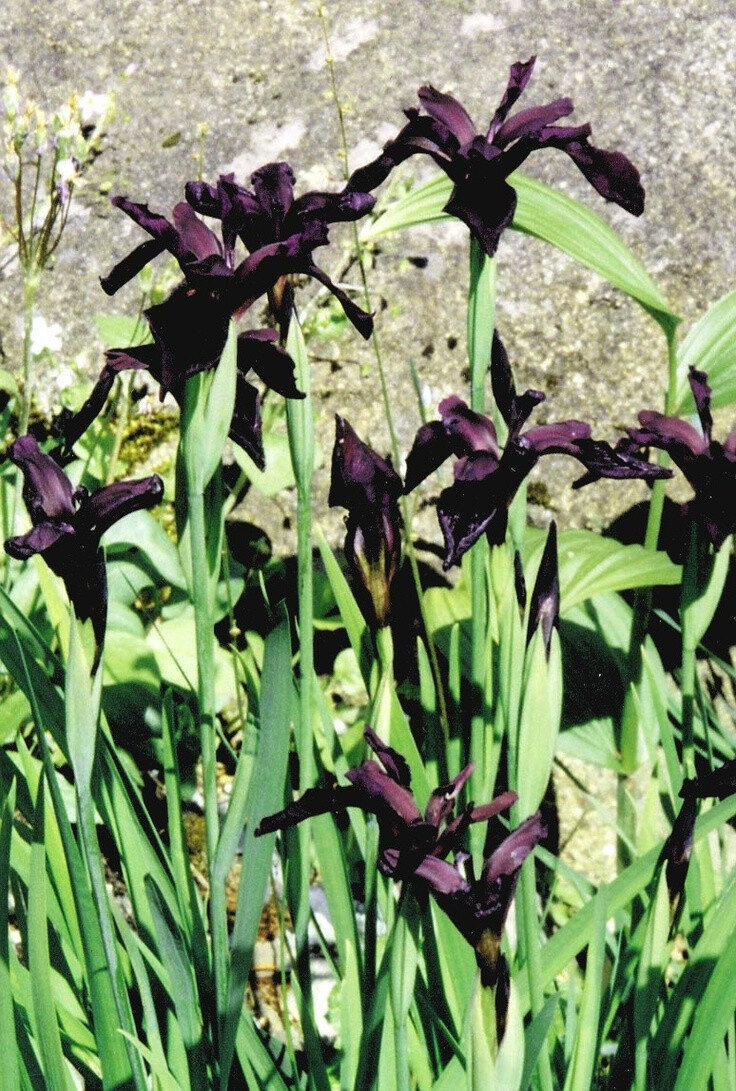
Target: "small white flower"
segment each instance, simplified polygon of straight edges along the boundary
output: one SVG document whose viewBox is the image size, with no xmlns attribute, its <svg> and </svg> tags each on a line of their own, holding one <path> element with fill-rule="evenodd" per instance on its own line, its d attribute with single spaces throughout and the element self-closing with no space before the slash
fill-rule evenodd
<svg viewBox="0 0 736 1091">
<path fill-rule="evenodd" d="M 40 315 L 33 318 L 31 333 L 31 352 L 34 357 L 39 357 L 46 352 L 55 353 L 60 351 L 62 344 L 62 329 L 58 323 L 49 323 Z"/>
<path fill-rule="evenodd" d="M 63 184 L 71 182 L 77 178 L 78 172 L 78 165 L 71 157 L 57 161 L 56 166 L 56 173 L 58 181 Z"/>
<path fill-rule="evenodd" d="M 96 126 L 106 119 L 111 109 L 112 101 L 110 94 L 97 93 L 87 90 L 80 96 L 78 107 L 81 120 L 83 127 Z"/>
</svg>

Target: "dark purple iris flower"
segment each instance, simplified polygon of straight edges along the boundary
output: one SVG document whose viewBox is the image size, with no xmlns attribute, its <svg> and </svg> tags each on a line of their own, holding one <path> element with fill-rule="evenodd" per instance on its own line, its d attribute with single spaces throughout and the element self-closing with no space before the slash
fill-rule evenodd
<svg viewBox="0 0 736 1091">
<path fill-rule="evenodd" d="M 694 831 L 698 807 L 698 800 L 708 798 L 724 799 L 736 792 L 736 758 L 727 761 L 717 768 L 702 772 L 695 778 L 688 778 L 684 780 L 679 794 L 683 801 L 669 836 L 665 842 L 660 859 L 666 865 L 666 880 L 669 893 L 672 921 L 677 913 L 691 859 L 694 840 Z"/>
<path fill-rule="evenodd" d="M 82 620 L 91 619 L 98 645 L 102 644 L 107 612 L 107 583 L 103 555 L 100 546 L 101 537 L 110 526 L 129 513 L 157 505 L 163 497 L 163 483 L 157 475 L 134 481 L 117 482 L 103 487 L 90 496 L 84 488 L 75 488 L 53 458 L 41 450 L 33 435 L 24 435 L 8 447 L 8 458 L 21 469 L 24 479 L 23 495 L 33 526 L 26 534 L 8 539 L 5 543 L 6 553 L 22 561 L 37 553 L 64 582 L 77 616 Z"/>
<path fill-rule="evenodd" d="M 736 531 L 736 429 L 730 433 L 723 444 L 712 438 L 712 419 L 710 409 L 711 392 L 706 373 L 690 368 L 689 380 L 702 430 L 702 434 L 689 422 L 651 410 L 640 412 L 639 418 L 641 429 L 627 429 L 632 442 L 641 447 L 656 447 L 667 451 L 676 465 L 681 469 L 696 494 L 686 505 L 690 515 L 702 528 L 715 549 L 719 550 L 728 536 Z"/>
<path fill-rule="evenodd" d="M 287 273 L 308 272 L 314 247 L 327 243 L 327 226 L 316 221 L 306 224 L 302 233 L 265 245 L 236 265 L 228 249 L 184 201 L 174 208 L 173 222 L 122 196 L 112 201 L 153 237 L 122 260 L 102 282 L 106 291 L 112 295 L 158 254 L 167 251 L 177 259 L 185 278 L 164 302 L 144 311 L 155 343 L 106 352 L 106 364 L 88 400 L 66 427 L 67 448 L 75 443 L 103 407 L 117 374 L 124 370 L 146 370 L 180 402 L 186 380 L 194 374 L 216 367 L 224 349 L 231 317 L 238 317 Z M 287 397 L 303 397 L 295 385 L 293 361 L 279 345 L 276 330 L 262 329 L 241 332 L 238 339 L 238 371 L 235 408 L 230 435 L 243 446 L 262 469 L 264 464 L 261 439 L 259 394 L 246 377 L 251 369 L 268 385 Z"/>
<path fill-rule="evenodd" d="M 500 412 L 509 430 L 505 448 L 500 452 L 495 427 L 489 418 L 472 410 L 457 396 L 449 396 L 439 406 L 441 420 L 428 423 L 419 429 L 407 460 L 405 489 L 408 493 L 451 456 L 455 456 L 454 483 L 440 494 L 437 507 L 446 547 L 445 570 L 459 562 L 464 553 L 485 533 L 491 544 L 501 544 L 505 538 L 509 506 L 521 484 L 544 454 L 570 454 L 588 469 L 585 481 L 599 477 L 652 479 L 670 474 L 630 453 L 611 448 L 609 444 L 591 439 L 591 427 L 582 421 L 570 420 L 521 430 L 535 406 L 545 399 L 543 393 L 531 389 L 517 396 L 507 355 L 498 334 L 494 333 L 491 367 L 493 391 Z"/>
<path fill-rule="evenodd" d="M 464 107 L 453 97 L 426 85 L 417 92 L 424 115 L 416 108 L 404 110 L 409 123 L 385 146 L 381 155 L 352 175 L 347 187 L 363 191 L 377 188 L 397 164 L 418 153 L 429 154 L 455 185 L 445 211 L 465 222 L 488 256 L 494 255 L 501 235 L 513 218 L 517 200 L 515 189 L 506 180 L 534 150 L 554 147 L 566 152 L 599 194 L 637 216 L 644 211 L 644 192 L 637 169 L 621 152 L 601 150 L 590 143 L 591 125 L 561 126 L 556 123 L 574 110 L 571 98 L 560 98 L 547 105 L 528 108 L 507 117 L 530 79 L 537 58 L 533 56 L 526 62 L 513 63 L 507 88 L 485 134 L 479 133 Z"/>
<path fill-rule="evenodd" d="M 525 860 L 546 835 L 546 829 L 540 815 L 536 813 L 507 835 L 498 847 L 485 862 L 479 880 L 472 876 L 472 860 L 466 853 L 455 852 L 454 865 L 437 856 L 427 855 L 416 868 L 414 877 L 426 885 L 439 905 L 474 949 L 484 985 L 495 986 L 499 969 L 501 936 L 515 890 L 521 868 Z"/>
<path fill-rule="evenodd" d="M 468 764 L 450 783 L 431 792 L 424 814 L 419 810 L 410 788 L 410 773 L 405 759 L 395 750 L 382 742 L 370 728 L 365 728 L 365 740 L 381 763 L 369 759 L 345 773 L 350 785 L 307 789 L 300 798 L 276 814 L 263 818 L 255 832 L 257 836 L 287 828 L 315 815 L 343 811 L 349 807 L 356 807 L 377 817 L 380 837 L 379 869 L 386 875 L 401 879 L 411 876 L 427 857 L 440 860 L 456 848 L 471 823 L 488 820 L 509 807 L 517 798 L 515 793 L 508 791 L 486 805 L 475 807 L 471 802 L 452 818 L 456 798 L 472 772 L 473 766 Z"/>
<path fill-rule="evenodd" d="M 400 477 L 389 463 L 362 441 L 346 419 L 336 415 L 336 437 L 332 459 L 332 470 L 329 505 L 347 507 L 345 553 L 358 588 L 365 596 L 374 620 L 380 629 L 389 623 L 391 585 L 399 565 L 401 550 L 399 500 L 403 487 Z"/>
<path fill-rule="evenodd" d="M 338 193 L 310 191 L 295 199 L 294 192 L 295 174 L 287 162 L 274 162 L 265 165 L 251 175 L 251 190 L 235 182 L 233 174 L 221 175 L 215 186 L 202 182 L 189 182 L 186 187 L 186 197 L 192 207 L 201 214 L 221 220 L 225 254 L 232 254 L 238 237 L 251 254 L 285 239 L 299 236 L 315 225 L 324 230 L 330 223 L 356 221 L 372 209 L 376 199 L 370 194 L 354 187 Z M 339 301 L 349 319 L 364 338 L 370 337 L 373 325 L 371 315 L 360 309 L 315 263 L 309 253 L 300 271 L 322 283 Z M 273 298 L 275 312 L 287 320 L 291 302 L 287 291 L 287 297 Z M 281 296 L 288 286 L 281 283 L 277 295 Z"/>
</svg>

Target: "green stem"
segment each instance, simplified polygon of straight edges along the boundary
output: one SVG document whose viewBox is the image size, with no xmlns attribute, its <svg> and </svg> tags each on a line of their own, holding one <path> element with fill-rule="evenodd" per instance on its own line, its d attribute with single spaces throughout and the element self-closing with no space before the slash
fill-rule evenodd
<svg viewBox="0 0 736 1091">
<path fill-rule="evenodd" d="M 40 272 L 34 266 L 24 269 L 23 282 L 24 293 L 23 300 L 23 335 L 22 358 L 23 387 L 21 397 L 21 409 L 19 418 L 18 435 L 23 437 L 28 431 L 32 407 L 33 392 L 32 343 L 32 330 L 35 302 L 40 283 Z M 16 467 L 10 523 L 10 536 L 17 532 L 17 517 L 22 493 L 23 479 L 21 469 Z M 8 587 L 11 573 L 12 563 L 8 557 L 5 566 L 4 587 Z"/>
<path fill-rule="evenodd" d="M 208 557 L 204 494 L 190 489 L 187 494 L 197 657 L 199 719 L 205 813 L 206 843 L 209 885 L 209 912 L 213 952 L 217 1033 L 219 1038 L 219 1023 L 226 1006 L 228 963 L 228 943 L 225 889 L 215 881 L 214 871 L 219 835 L 219 812 L 217 794 L 216 759 L 215 698 L 214 680 L 215 674 L 210 568 Z"/>
<path fill-rule="evenodd" d="M 544 1006 L 544 995 L 541 956 L 539 940 L 540 924 L 537 911 L 534 860 L 530 858 L 526 860 L 521 870 L 519 881 L 520 892 L 519 904 L 521 909 L 523 944 L 525 957 L 532 1017 L 536 1016 Z M 544 1091 L 553 1091 L 553 1083 L 548 1049 L 543 1046 L 539 1052 L 536 1071 L 539 1087 Z"/>
<path fill-rule="evenodd" d="M 648 630 L 652 604 L 652 588 L 646 587 L 635 591 L 626 667 L 626 686 L 619 727 L 619 747 L 622 755 L 623 771 L 618 773 L 618 817 L 619 827 L 625 836 L 618 838 L 618 861 L 620 871 L 632 860 L 626 844 L 636 844 L 636 809 L 630 805 L 627 789 L 629 777 L 636 767 L 636 740 L 639 729 L 637 719 L 637 691 L 642 672 L 642 647 Z M 665 480 L 655 480 L 651 492 L 644 543 L 648 550 L 657 550 L 665 497 Z M 675 403 L 677 384 L 677 346 L 674 328 L 667 332 L 668 379 L 664 407 L 665 415 L 671 415 Z M 659 452 L 659 464 L 664 467 L 670 462 L 666 452 Z"/>
<path fill-rule="evenodd" d="M 435 644 L 429 625 L 419 567 L 412 532 L 412 511 L 407 497 L 402 495 L 400 502 L 401 514 L 405 529 L 404 542 L 416 593 L 421 623 L 437 695 L 439 717 L 445 740 L 449 739 L 449 720 L 446 696 Z M 325 9 L 322 4 L 318 4 L 317 9 L 326 50 L 326 61 L 330 77 L 331 91 L 337 114 L 345 179 L 349 178 L 348 142 L 344 114 L 340 100 L 334 63 L 331 51 Z M 385 417 L 389 433 L 394 467 L 398 468 L 401 464 L 399 444 L 378 336 L 374 327 L 371 340 L 378 372 Z M 355 252 L 358 264 L 364 301 L 367 310 L 372 311 L 371 300 L 362 246 L 357 223 L 352 224 Z"/>
<path fill-rule="evenodd" d="M 486 591 L 486 559 L 489 547 L 482 540 L 471 550 L 471 675 L 472 707 L 470 725 L 470 758 L 475 763 L 471 792 L 476 793 L 485 791 L 485 737 L 488 715 L 485 701 L 486 655 L 488 616 L 488 601 Z M 467 337 L 470 366 L 471 408 L 478 413 L 484 413 L 486 378 L 490 361 L 495 321 L 495 263 L 484 254 L 477 241 L 471 236 L 467 325 Z"/>
</svg>

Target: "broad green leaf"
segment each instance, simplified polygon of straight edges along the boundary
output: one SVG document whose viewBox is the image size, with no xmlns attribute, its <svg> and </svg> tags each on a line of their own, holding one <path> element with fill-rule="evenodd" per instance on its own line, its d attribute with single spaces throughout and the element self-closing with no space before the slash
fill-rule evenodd
<svg viewBox="0 0 736 1091">
<path fill-rule="evenodd" d="M 285 1054 L 282 1043 L 274 1041 L 274 1052 L 278 1051 L 279 1058 L 287 1068 L 286 1075 L 287 1083 L 274 1057 L 254 1024 L 250 1013 L 244 1005 L 241 1010 L 236 1043 L 238 1057 L 246 1077 L 247 1087 L 251 1091 L 288 1091 L 297 1084 L 293 1075 L 288 1069 L 288 1059 Z"/>
<path fill-rule="evenodd" d="M 92 316 L 99 336 L 106 348 L 125 347 L 140 345 L 145 340 L 150 340 L 148 333 L 148 325 L 140 319 L 122 315 L 99 313 Z"/>
<path fill-rule="evenodd" d="M 512 977 L 510 984 L 505 1032 L 500 1044 L 495 1062 L 495 1073 L 499 1088 L 517 1091 L 521 1088 L 525 1067 L 526 1041 L 523 1021 L 519 1005 L 518 990 Z"/>
<path fill-rule="evenodd" d="M 239 467 L 257 490 L 267 497 L 273 497 L 296 484 L 292 466 L 288 438 L 285 432 L 272 428 L 263 433 L 263 446 L 265 461 L 265 470 L 260 470 L 245 451 L 238 444 L 233 444 L 233 455 Z"/>
<path fill-rule="evenodd" d="M 678 379 L 676 395 L 671 413 L 681 415 L 695 412 L 695 405 L 688 379 L 688 373 L 691 366 L 707 373 L 714 407 L 728 406 L 736 400 L 736 292 L 731 292 L 714 303 L 690 330 L 679 349 L 677 356 L 677 371 Z"/>
<path fill-rule="evenodd" d="M 549 242 L 623 291 L 648 311 L 667 333 L 671 333 L 680 320 L 668 306 L 656 285 L 640 261 L 613 230 L 595 213 L 569 196 L 537 180 L 516 172 L 508 179 L 517 192 L 517 206 L 511 227 Z M 448 218 L 443 209 L 449 198 L 452 187 L 451 181 L 442 175 L 409 192 L 407 196 L 392 204 L 371 224 L 361 232 L 362 241 L 369 242 L 395 230 Z"/>
<path fill-rule="evenodd" d="M 89 794 L 95 757 L 102 682 L 102 672 L 98 670 L 93 674 L 83 646 L 79 623 L 72 610 L 70 629 L 69 659 L 67 665 L 65 701 L 66 733 L 70 759 L 78 792 L 82 794 Z"/>
<path fill-rule="evenodd" d="M 147 636 L 147 642 L 155 657 L 163 681 L 180 689 L 197 692 L 197 663 L 195 618 L 189 615 L 184 617 L 158 622 L 151 628 Z M 232 664 L 228 654 L 216 641 L 213 633 L 215 672 L 215 711 L 220 711 L 226 703 L 234 697 Z"/>
<path fill-rule="evenodd" d="M 348 1091 L 355 1087 L 363 1025 L 362 1013 L 363 1003 L 358 954 L 348 938 L 345 947 L 345 972 L 340 987 L 340 1032 L 342 1048 L 340 1075 L 341 1090 Z"/>
<path fill-rule="evenodd" d="M 108 565 L 121 557 L 145 567 L 151 572 L 159 574 L 163 582 L 181 590 L 186 590 L 186 579 L 177 548 L 158 520 L 149 511 L 143 510 L 129 514 L 108 529 L 104 536 Z"/>
</svg>

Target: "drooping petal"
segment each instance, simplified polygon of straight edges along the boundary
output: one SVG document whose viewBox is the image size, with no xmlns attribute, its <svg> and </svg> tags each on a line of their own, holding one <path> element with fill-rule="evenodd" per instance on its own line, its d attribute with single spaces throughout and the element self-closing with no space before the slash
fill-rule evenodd
<svg viewBox="0 0 736 1091">
<path fill-rule="evenodd" d="M 147 370 L 159 383 L 161 372 L 161 351 L 156 345 L 149 344 L 125 350 L 116 349 L 108 350 L 105 355 L 106 362 L 91 393 L 80 409 L 64 426 L 65 450 L 69 451 L 101 412 L 107 400 L 117 375 L 126 370 Z"/>
<path fill-rule="evenodd" d="M 263 447 L 260 398 L 258 390 L 244 378 L 243 374 L 239 371 L 236 377 L 236 389 L 234 409 L 229 432 L 229 437 L 243 448 L 260 470 L 265 470 L 265 455 Z"/>
<path fill-rule="evenodd" d="M 297 799 L 278 812 L 262 818 L 254 833 L 258 836 L 289 828 L 307 819 L 321 814 L 344 810 L 348 806 L 360 806 L 360 797 L 352 787 L 335 786 L 331 788 L 309 788 Z"/>
<path fill-rule="evenodd" d="M 441 493 L 437 505 L 438 516 L 445 543 L 445 556 L 442 567 L 446 572 L 451 566 L 458 564 L 464 554 L 485 532 L 492 544 L 500 544 L 505 538 L 508 516 L 506 497 L 499 496 L 498 491 L 492 488 L 487 480 L 466 482 L 458 481 Z"/>
<path fill-rule="evenodd" d="M 597 148 L 586 139 L 576 142 L 565 142 L 563 148 L 593 187 L 604 199 L 614 202 L 634 216 L 639 216 L 644 212 L 645 194 L 638 170 L 625 154 L 617 151 L 609 151 Z"/>
<path fill-rule="evenodd" d="M 192 375 L 215 367 L 220 359 L 227 339 L 230 317 L 230 309 L 219 300 L 206 293 L 191 288 L 185 283 L 175 289 L 163 303 L 153 306 L 144 312 L 161 356 L 161 386 L 165 391 L 179 392 L 185 380 Z"/>
<path fill-rule="evenodd" d="M 100 278 L 100 283 L 106 294 L 113 295 L 121 288 L 141 272 L 153 259 L 166 250 L 164 242 L 158 239 L 152 239 L 140 244 L 129 254 L 114 266 L 110 273 Z"/>
<path fill-rule="evenodd" d="M 649 462 L 639 454 L 639 445 L 630 438 L 622 437 L 613 448 L 606 442 L 583 438 L 576 441 L 577 451 L 574 456 L 586 467 L 587 472 L 573 483 L 573 488 L 577 489 L 603 477 L 613 479 L 640 479 L 648 481 L 667 478 L 673 476 L 671 470 Z"/>
<path fill-rule="evenodd" d="M 373 331 L 373 318 L 372 314 L 363 310 L 350 298 L 344 290 L 334 283 L 328 275 L 314 263 L 309 263 L 305 271 L 314 279 L 323 284 L 340 303 L 346 316 L 364 339 L 369 339 Z"/>
<path fill-rule="evenodd" d="M 495 255 L 501 237 L 506 228 L 512 223 L 517 203 L 516 190 L 505 181 L 505 175 L 484 170 L 473 172 L 472 164 L 466 177 L 456 183 L 444 211 L 465 223 L 477 239 L 485 253 L 491 258 Z"/>
<path fill-rule="evenodd" d="M 295 175 L 290 165 L 285 162 L 272 162 L 261 167 L 251 175 L 251 181 L 257 201 L 272 224 L 273 231 L 272 242 L 281 238 L 281 228 L 294 200 Z"/>
<path fill-rule="evenodd" d="M 407 457 L 405 480 L 405 492 L 409 493 L 452 455 L 452 448 L 450 439 L 441 421 L 433 421 L 419 427 L 412 447 Z"/>
<path fill-rule="evenodd" d="M 126 515 L 136 511 L 150 508 L 160 503 L 163 497 L 164 486 L 160 477 L 155 474 L 142 479 L 114 482 L 99 489 L 82 501 L 76 514 L 75 526 L 79 534 L 94 536 L 98 542 L 107 529 Z"/>
<path fill-rule="evenodd" d="M 296 385 L 294 362 L 284 348 L 277 344 L 278 332 L 269 328 L 241 332 L 238 336 L 238 367 L 244 374 L 250 367 L 263 382 L 276 392 L 287 398 L 302 399 L 306 396 Z"/>
<path fill-rule="evenodd" d="M 26 560 L 35 554 L 42 554 L 51 548 L 65 536 L 74 534 L 74 528 L 70 523 L 60 522 L 44 521 L 39 523 L 23 535 L 12 537 L 5 541 L 5 550 L 12 557 L 19 560 Z"/>
<path fill-rule="evenodd" d="M 74 514 L 73 489 L 69 479 L 52 457 L 41 450 L 34 436 L 28 434 L 18 438 L 8 447 L 7 456 L 21 470 L 24 480 L 23 497 L 34 525 L 43 520 L 73 521 Z"/>
</svg>

